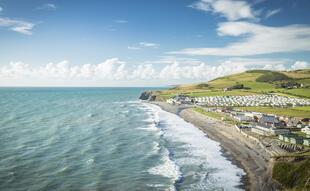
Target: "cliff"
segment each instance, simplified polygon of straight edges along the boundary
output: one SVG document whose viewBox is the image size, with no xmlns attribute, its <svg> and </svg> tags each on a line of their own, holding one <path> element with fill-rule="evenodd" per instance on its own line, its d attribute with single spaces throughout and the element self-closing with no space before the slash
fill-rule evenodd
<svg viewBox="0 0 310 191">
<path fill-rule="evenodd" d="M 139 98 L 139 99 L 149 101 L 155 101 L 156 99 L 156 95 L 153 95 L 155 94 L 151 91 L 144 91 L 146 92 L 142 92 Z"/>
</svg>

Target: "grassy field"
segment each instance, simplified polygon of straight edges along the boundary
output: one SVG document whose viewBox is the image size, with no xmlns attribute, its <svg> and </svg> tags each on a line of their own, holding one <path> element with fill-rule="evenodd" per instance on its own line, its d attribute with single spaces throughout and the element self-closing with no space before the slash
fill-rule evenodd
<svg viewBox="0 0 310 191">
<path fill-rule="evenodd" d="M 308 78 L 310 73 L 310 69 L 303 69 L 303 70 L 287 71 L 281 72 L 291 78 Z"/>
<path fill-rule="evenodd" d="M 310 98 L 310 89 L 306 89 L 302 88 L 304 89 L 292 89 L 284 91 L 282 92 L 285 93 L 289 94 L 291 95 L 304 97 L 306 98 Z"/>
<path fill-rule="evenodd" d="M 235 107 L 241 110 L 259 112 L 267 114 L 274 114 L 284 116 L 295 117 L 306 118 L 310 116 L 310 106 L 306 106 L 302 107 L 285 108 L 267 107 Z"/>
<path fill-rule="evenodd" d="M 310 70 L 301 70 L 285 72 L 277 72 L 265 70 L 254 70 L 222 77 L 212 80 L 208 82 L 204 82 L 199 84 L 192 84 L 180 85 L 174 88 L 167 90 L 162 91 L 159 95 L 163 99 L 167 99 L 174 96 L 178 94 L 182 94 L 189 95 L 194 97 L 211 96 L 223 96 L 246 95 L 266 93 L 276 93 L 280 94 L 284 96 L 295 96 L 299 97 L 310 98 Z M 303 84 L 305 88 L 293 89 L 289 89 L 279 88 L 279 84 L 283 82 L 292 81 L 292 80 Z M 246 88 L 242 89 L 236 89 L 229 91 L 224 92 L 223 89 L 232 87 L 241 84 Z M 270 80 L 280 80 L 276 77 L 282 78 L 282 81 L 267 81 Z"/>
<path fill-rule="evenodd" d="M 231 118 L 227 116 L 224 114 L 222 114 L 214 112 L 209 112 L 201 108 L 193 108 L 194 111 L 200 113 L 209 117 L 214 118 L 220 120 L 224 119 L 222 120 L 224 121 L 231 124 L 236 124 L 236 121 L 235 121 Z"/>
<path fill-rule="evenodd" d="M 273 179 L 277 180 L 284 188 L 288 190 L 303 191 L 310 190 L 310 160 L 309 158 L 296 162 L 276 162 L 273 168 Z"/>
</svg>

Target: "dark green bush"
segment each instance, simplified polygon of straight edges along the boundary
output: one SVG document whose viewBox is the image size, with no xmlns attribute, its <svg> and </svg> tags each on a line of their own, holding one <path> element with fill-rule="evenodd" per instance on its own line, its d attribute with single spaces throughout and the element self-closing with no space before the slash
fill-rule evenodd
<svg viewBox="0 0 310 191">
<path fill-rule="evenodd" d="M 268 72 L 267 72 L 262 75 L 255 80 L 258 82 L 271 82 L 280 81 L 289 80 L 290 78 L 284 74 L 283 74 L 279 72 L 274 72 L 270 71 Z"/>
<path fill-rule="evenodd" d="M 283 187 L 287 189 L 304 190 L 310 190 L 310 182 L 306 185 L 307 182 L 310 177 L 310 159 L 306 159 L 301 161 L 295 162 L 276 162 L 273 168 L 273 179 L 277 180 Z"/>
</svg>

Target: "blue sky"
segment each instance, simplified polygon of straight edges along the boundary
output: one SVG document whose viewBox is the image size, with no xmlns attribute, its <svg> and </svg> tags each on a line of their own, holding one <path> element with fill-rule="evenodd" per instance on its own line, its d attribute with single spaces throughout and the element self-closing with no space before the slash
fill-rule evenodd
<svg viewBox="0 0 310 191">
<path fill-rule="evenodd" d="M 87 1 L 27 0 L 23 1 L 15 0 L 0 0 L 0 86 L 155 86 L 204 81 L 220 76 L 256 68 L 283 70 L 306 68 L 310 68 L 310 1 L 306 0 L 293 1 L 289 0 L 279 0 L 275 1 L 267 0 L 238 1 L 228 0 L 135 0 Z"/>
</svg>

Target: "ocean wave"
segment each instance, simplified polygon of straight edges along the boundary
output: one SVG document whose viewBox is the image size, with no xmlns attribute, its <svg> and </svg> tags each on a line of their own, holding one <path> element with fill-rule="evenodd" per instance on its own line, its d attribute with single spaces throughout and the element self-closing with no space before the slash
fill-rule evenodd
<svg viewBox="0 0 310 191">
<path fill-rule="evenodd" d="M 176 115 L 163 111 L 157 106 L 151 104 L 143 103 L 153 111 L 153 115 L 158 117 L 156 121 L 160 124 L 160 128 L 162 132 L 162 137 L 173 150 L 174 155 L 172 155 L 170 159 L 165 156 L 163 160 L 163 163 L 158 166 L 151 169 L 150 172 L 160 174 L 172 178 L 177 179 L 176 175 L 173 169 L 178 168 L 184 169 L 179 173 L 184 175 L 184 179 L 191 179 L 192 184 L 187 184 L 185 188 L 203 190 L 208 189 L 241 190 L 237 187 L 241 185 L 241 176 L 245 174 L 243 170 L 232 164 L 232 162 L 225 158 L 218 143 L 206 137 L 204 133 L 200 130 Z"/>
<path fill-rule="evenodd" d="M 87 160 L 86 163 L 87 165 L 91 165 L 90 164 L 94 163 L 94 159 L 92 158 L 91 158 Z"/>
<path fill-rule="evenodd" d="M 173 185 L 179 180 L 182 178 L 182 174 L 180 170 L 180 168 L 169 156 L 170 154 L 168 150 L 164 148 L 164 152 L 160 162 L 161 163 L 154 167 L 153 167 L 148 170 L 149 173 L 154 175 L 158 175 L 169 178 L 171 181 L 171 185 Z"/>
<path fill-rule="evenodd" d="M 148 125 L 145 127 L 139 127 L 136 129 L 142 130 L 154 132 L 160 132 L 160 129 L 156 127 L 157 126 L 153 123 L 149 125 Z"/>
</svg>

